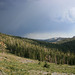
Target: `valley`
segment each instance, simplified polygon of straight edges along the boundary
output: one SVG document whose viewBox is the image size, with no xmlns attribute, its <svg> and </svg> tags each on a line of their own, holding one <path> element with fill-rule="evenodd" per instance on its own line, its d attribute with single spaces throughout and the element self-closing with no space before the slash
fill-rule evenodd
<svg viewBox="0 0 75 75">
<path fill-rule="evenodd" d="M 69 39 L 62 41 L 56 42 L 58 43 L 52 43 L 41 41 L 30 39 L 20 37 L 16 36 L 9 35 L 0 33 L 0 74 L 3 75 L 75 75 L 75 39 L 73 38 L 74 39 Z"/>
</svg>

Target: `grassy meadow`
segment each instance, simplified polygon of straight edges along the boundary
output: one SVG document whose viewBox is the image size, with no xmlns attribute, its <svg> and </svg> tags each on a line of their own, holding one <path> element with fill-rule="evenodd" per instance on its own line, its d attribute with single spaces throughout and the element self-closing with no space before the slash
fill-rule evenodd
<svg viewBox="0 0 75 75">
<path fill-rule="evenodd" d="M 56 75 L 54 74 L 60 75 L 58 74 L 63 75 L 75 75 L 75 66 L 73 65 L 74 66 L 66 65 L 57 65 L 53 63 L 47 63 L 48 67 L 44 67 L 45 63 L 46 62 L 40 62 L 37 60 L 33 60 L 25 58 L 19 57 L 9 53 L 0 53 L 0 75 Z"/>
</svg>

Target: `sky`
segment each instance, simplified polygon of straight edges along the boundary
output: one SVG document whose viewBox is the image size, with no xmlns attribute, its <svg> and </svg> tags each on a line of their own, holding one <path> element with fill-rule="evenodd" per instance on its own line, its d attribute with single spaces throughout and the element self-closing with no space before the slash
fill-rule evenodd
<svg viewBox="0 0 75 75">
<path fill-rule="evenodd" d="M 75 0 L 0 0 L 0 32 L 2 33 L 18 36 L 30 38 L 35 39 L 47 39 L 55 37 L 71 37 L 75 36 Z"/>
</svg>

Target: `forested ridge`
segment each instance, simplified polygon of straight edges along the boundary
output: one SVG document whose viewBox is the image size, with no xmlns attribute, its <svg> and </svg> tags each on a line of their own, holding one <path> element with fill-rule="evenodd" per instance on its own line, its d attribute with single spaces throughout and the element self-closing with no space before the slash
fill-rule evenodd
<svg viewBox="0 0 75 75">
<path fill-rule="evenodd" d="M 14 54 L 19 56 L 33 59 L 41 61 L 47 61 L 51 63 L 62 64 L 64 64 L 75 65 L 75 46 L 74 48 L 75 44 L 75 39 L 71 40 L 72 41 L 68 41 L 61 43 L 55 43 L 57 44 L 45 42 L 36 40 L 29 39 L 16 36 L 13 36 L 0 33 L 0 42 L 3 42 L 6 46 L 6 47 L 9 51 L 10 52 Z"/>
</svg>

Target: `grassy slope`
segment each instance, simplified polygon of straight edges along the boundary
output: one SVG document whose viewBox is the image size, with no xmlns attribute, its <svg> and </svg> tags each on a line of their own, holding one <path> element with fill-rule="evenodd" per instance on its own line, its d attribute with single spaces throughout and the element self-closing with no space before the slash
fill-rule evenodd
<svg viewBox="0 0 75 75">
<path fill-rule="evenodd" d="M 49 74 L 49 75 L 54 72 L 61 73 L 73 74 L 71 73 L 75 74 L 75 66 L 63 65 L 58 65 L 51 63 L 47 63 L 51 66 L 48 68 L 46 68 L 42 66 L 46 63 L 42 62 L 39 63 L 41 64 L 38 64 L 39 62 L 40 61 L 28 59 L 19 57 L 8 53 L 3 53 L 5 54 L 0 53 L 0 75 L 2 74 L 7 75 L 44 75 L 45 73 L 45 75 Z"/>
</svg>

